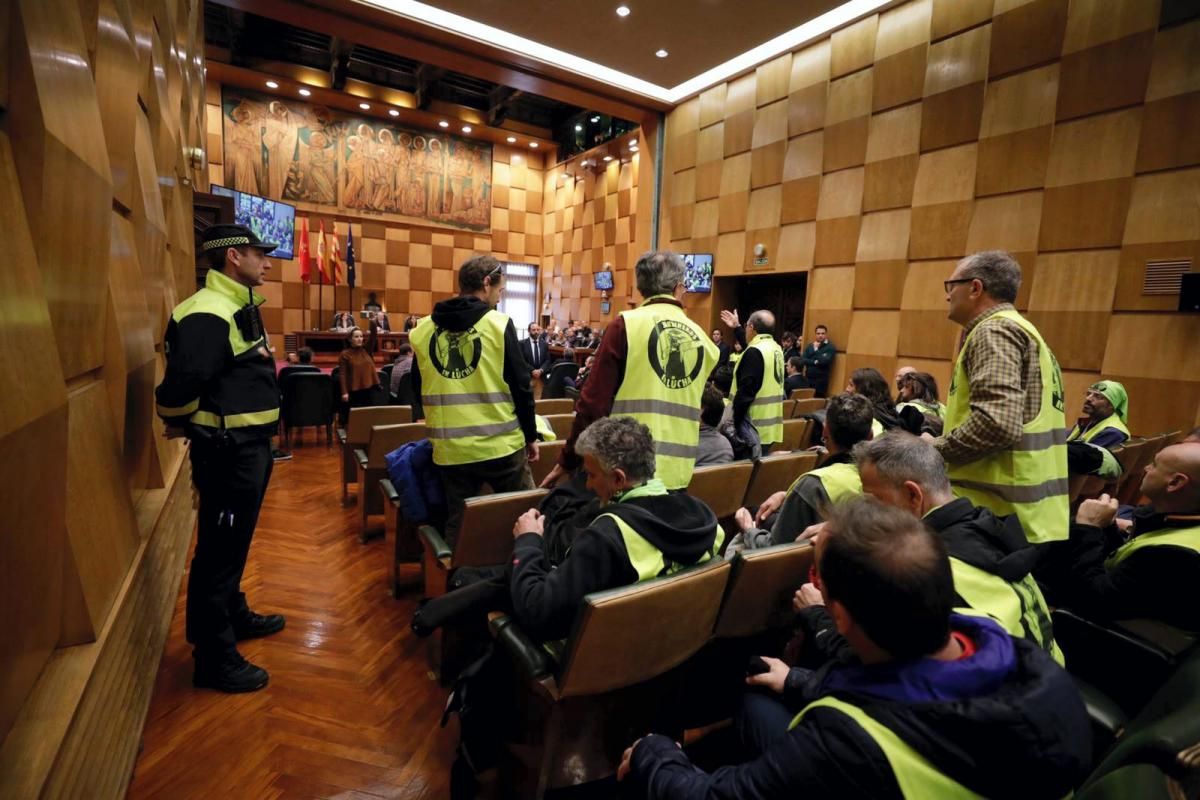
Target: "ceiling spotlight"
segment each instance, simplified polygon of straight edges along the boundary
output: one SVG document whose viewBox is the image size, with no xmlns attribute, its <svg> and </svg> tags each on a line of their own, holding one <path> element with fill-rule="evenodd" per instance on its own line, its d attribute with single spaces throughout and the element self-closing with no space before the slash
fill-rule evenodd
<svg viewBox="0 0 1200 800">
<path fill-rule="evenodd" d="M 359 108 L 363 110 L 370 110 L 370 106 L 367 102 L 363 102 L 359 104 Z"/>
<path fill-rule="evenodd" d="M 397 117 L 401 114 L 400 113 L 397 109 L 389 109 L 388 113 L 389 113 L 390 116 Z"/>
<path fill-rule="evenodd" d="M 668 57 L 669 53 L 666 49 L 660 49 L 655 52 L 655 55 L 659 58 L 664 58 Z"/>
<path fill-rule="evenodd" d="M 574 128 L 576 132 L 580 132 L 584 129 L 582 125 L 577 123 L 574 127 Z"/>
<path fill-rule="evenodd" d="M 623 17 L 627 17 L 631 13 L 629 7 L 622 5 L 617 7 L 616 12 L 618 16 Z"/>
<path fill-rule="evenodd" d="M 273 80 L 266 81 L 266 86 L 271 89 L 275 89 L 279 88 L 279 84 Z"/>
<path fill-rule="evenodd" d="M 596 116 L 591 117 L 590 121 L 593 123 L 599 123 L 600 121 L 600 116 L 596 115 Z"/>
<path fill-rule="evenodd" d="M 464 125 L 461 129 L 464 134 L 468 134 L 472 132 L 472 127 L 468 125 Z"/>
<path fill-rule="evenodd" d="M 637 144 L 636 143 L 629 146 L 629 150 L 632 152 L 637 152 L 639 148 Z"/>
<path fill-rule="evenodd" d="M 613 160 L 613 158 L 611 155 L 607 155 L 603 157 L 603 162 L 608 162 Z"/>
<path fill-rule="evenodd" d="M 516 143 L 517 140 L 516 137 L 512 136 L 508 136 L 507 138 L 506 136 L 506 142 L 511 143 L 509 144 Z"/>
<path fill-rule="evenodd" d="M 311 95 L 311 91 L 306 88 L 299 88 L 298 93 L 302 96 L 307 97 Z"/>
<path fill-rule="evenodd" d="M 439 127 L 444 128 L 448 128 L 449 126 L 449 122 L 444 120 L 438 122 Z"/>
<path fill-rule="evenodd" d="M 535 149 L 539 147 L 539 146 L 538 142 L 530 142 L 529 147 Z"/>
</svg>

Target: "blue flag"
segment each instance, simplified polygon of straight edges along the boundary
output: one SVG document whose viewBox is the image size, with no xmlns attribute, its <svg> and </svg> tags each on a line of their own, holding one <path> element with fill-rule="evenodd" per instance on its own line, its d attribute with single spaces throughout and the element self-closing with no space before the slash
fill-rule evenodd
<svg viewBox="0 0 1200 800">
<path fill-rule="evenodd" d="M 347 268 L 347 283 L 350 289 L 355 288 L 356 276 L 355 259 L 352 232 L 352 225 L 348 224 L 347 245 L 345 261 Z"/>
</svg>

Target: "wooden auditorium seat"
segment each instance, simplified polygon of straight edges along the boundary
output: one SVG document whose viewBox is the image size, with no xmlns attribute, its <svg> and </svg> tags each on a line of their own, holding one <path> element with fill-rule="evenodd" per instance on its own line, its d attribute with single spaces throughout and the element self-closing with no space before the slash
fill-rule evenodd
<svg viewBox="0 0 1200 800">
<path fill-rule="evenodd" d="M 370 516 L 384 514 L 383 498 L 380 492 L 372 491 L 367 487 L 379 487 L 379 481 L 387 477 L 386 455 L 406 443 L 417 441 L 426 437 L 425 423 L 405 423 L 407 424 L 377 425 L 370 429 L 365 448 L 357 448 L 354 452 L 356 467 L 356 480 L 358 484 L 357 501 L 360 513 L 360 539 L 365 542 L 368 537 L 368 521 Z"/>
<path fill-rule="evenodd" d="M 554 431 L 557 438 L 561 440 L 565 440 L 569 437 L 574 421 L 574 412 L 570 413 L 550 414 L 545 416 Z"/>
<path fill-rule="evenodd" d="M 788 398 L 782 402 L 782 411 L 781 416 L 783 420 L 789 420 L 794 416 L 797 400 Z"/>
<path fill-rule="evenodd" d="M 811 388 L 800 388 L 792 390 L 789 399 L 798 400 L 810 399 L 814 397 L 815 393 L 815 389 L 810 387 Z"/>
<path fill-rule="evenodd" d="M 574 399 L 568 398 L 561 398 L 559 399 L 540 399 L 535 401 L 535 413 L 546 416 L 561 414 L 574 414 Z"/>
<path fill-rule="evenodd" d="M 824 409 L 827 404 L 827 398 L 810 398 L 806 399 L 798 399 L 794 412 L 794 417 L 798 417 Z"/>
<path fill-rule="evenodd" d="M 806 418 L 796 418 L 794 419 L 785 419 L 783 423 L 783 440 L 778 446 L 779 451 L 792 451 L 803 450 L 809 446 L 809 441 L 813 427 L 813 421 Z"/>
<path fill-rule="evenodd" d="M 535 486 L 539 485 L 554 467 L 565 446 L 565 439 L 559 439 L 552 442 L 539 443 L 539 458 L 537 462 L 530 465 L 532 475 Z"/>
<path fill-rule="evenodd" d="M 726 464 L 701 467 L 695 469 L 687 490 L 689 495 L 701 500 L 714 512 L 719 520 L 731 519 L 741 505 L 754 470 L 754 464 L 749 461 L 739 461 Z"/>
<path fill-rule="evenodd" d="M 426 520 L 408 520 L 403 513 L 398 490 L 389 478 L 382 478 L 379 483 L 385 518 L 385 539 L 393 542 L 393 560 L 389 591 L 392 596 L 398 596 L 401 590 L 400 565 L 407 563 L 421 563 L 423 550 L 417 530 Z"/>
<path fill-rule="evenodd" d="M 1145 439 L 1131 439 L 1126 441 L 1124 445 L 1111 451 L 1122 468 L 1122 473 L 1119 479 L 1111 483 L 1106 487 L 1106 491 L 1119 499 L 1137 490 L 1141 482 L 1140 468 L 1144 468 L 1143 454 L 1149 441 Z"/>
<path fill-rule="evenodd" d="M 809 569 L 813 563 L 814 547 L 808 542 L 777 545 L 765 548 L 739 552 L 732 561 L 731 575 L 714 630 L 714 636 L 718 638 L 748 637 L 789 624 L 795 617 L 791 601 L 796 590 L 808 580 Z"/>
<path fill-rule="evenodd" d="M 357 462 L 355 458 L 355 450 L 365 448 L 369 439 L 371 428 L 377 425 L 403 424 L 412 422 L 412 410 L 410 406 L 375 406 L 350 409 L 346 427 L 337 429 L 337 436 L 342 448 L 343 458 L 342 481 L 342 498 L 345 503 L 348 498 L 347 485 L 356 480 Z M 361 483 L 358 491 L 363 492 Z"/>
<path fill-rule="evenodd" d="M 778 491 L 785 491 L 803 474 L 815 468 L 818 453 L 800 450 L 768 455 L 759 460 L 748 485 L 742 505 L 754 512 L 771 495 Z"/>
<path fill-rule="evenodd" d="M 561 666 L 554 664 L 543 648 L 529 638 L 510 617 L 497 615 L 491 622 L 492 633 L 518 663 L 518 673 L 528 681 L 529 702 L 519 703 L 532 734 L 521 737 L 541 744 L 533 753 L 515 747 L 526 760 L 531 785 L 522 787 L 516 796 L 542 798 L 551 790 L 613 776 L 626 746 L 652 728 L 671 735 L 654 723 L 674 716 L 675 669 L 709 642 L 730 572 L 730 564 L 720 558 L 670 576 L 586 596 L 563 650 Z"/>
</svg>

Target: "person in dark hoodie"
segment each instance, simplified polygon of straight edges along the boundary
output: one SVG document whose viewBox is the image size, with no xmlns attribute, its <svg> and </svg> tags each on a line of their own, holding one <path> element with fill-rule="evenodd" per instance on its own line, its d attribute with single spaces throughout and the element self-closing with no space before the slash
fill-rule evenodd
<svg viewBox="0 0 1200 800">
<path fill-rule="evenodd" d="M 545 518 L 536 508 L 525 512 L 515 524 L 511 584 L 513 610 L 520 625 L 531 637 L 544 642 L 565 639 L 583 597 L 594 592 L 623 586 L 669 574 L 715 557 L 724 538 L 715 515 L 703 502 L 684 493 L 669 493 L 662 481 L 655 477 L 655 446 L 647 426 L 630 417 L 606 417 L 591 424 L 578 438 L 575 451 L 582 456 L 588 487 L 602 502 L 601 512 L 574 540 L 565 558 L 553 569 L 549 563 L 542 537 Z"/>
<path fill-rule="evenodd" d="M 458 279 L 461 295 L 436 304 L 432 315 L 419 323 L 409 334 L 415 357 L 411 371 L 414 396 L 420 398 L 435 464 L 439 465 L 447 501 L 446 542 L 455 545 L 466 498 L 477 495 L 485 482 L 497 493 L 534 488 L 528 464 L 538 460 L 538 442 L 528 368 L 520 352 L 515 328 L 509 316 L 495 310 L 503 289 L 503 266 L 492 256 L 474 256 L 459 268 Z"/>
<path fill-rule="evenodd" d="M 1040 557 L 1039 548 L 1029 544 L 1015 515 L 998 519 L 988 508 L 974 506 L 969 499 L 953 497 L 942 456 L 926 440 L 895 430 L 879 438 L 857 445 L 852 452 L 866 494 L 924 520 L 942 539 L 949 554 L 956 596 L 955 610 L 960 613 L 988 615 L 1013 636 L 1024 637 L 1044 650 L 1062 665 L 1064 656 L 1054 639 L 1048 606 L 1031 572 Z M 815 608 L 801 614 L 817 614 Z"/>
<path fill-rule="evenodd" d="M 855 664 L 832 662 L 807 680 L 793 682 L 787 664 L 767 657 L 768 672 L 747 678 L 747 684 L 769 688 L 776 696 L 749 691 L 736 727 L 743 744 L 762 755 L 752 761 L 707 773 L 695 767 L 672 739 L 659 735 L 646 736 L 627 749 L 617 774 L 632 796 L 660 800 L 711 798 L 770 800 L 799 797 L 939 798 L 988 797 L 1033 800 L 1065 797 L 1084 776 L 1092 758 L 1088 715 L 1070 677 L 1035 644 L 1008 635 L 990 619 L 952 613 L 956 595 L 944 541 L 911 515 L 866 497 L 838 506 L 816 545 L 814 587 L 857 657 Z M 753 718 L 744 712 L 756 703 Z"/>
</svg>

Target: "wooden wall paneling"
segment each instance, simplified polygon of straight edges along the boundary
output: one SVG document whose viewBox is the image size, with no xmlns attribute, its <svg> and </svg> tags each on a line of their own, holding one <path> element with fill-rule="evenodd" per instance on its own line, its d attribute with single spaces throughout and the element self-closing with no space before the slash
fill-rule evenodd
<svg viewBox="0 0 1200 800">
<path fill-rule="evenodd" d="M 931 26 L 932 0 L 911 0 L 911 1 L 881 14 L 876 42 L 873 88 L 872 109 L 878 111 L 922 98 Z"/>
<path fill-rule="evenodd" d="M 1000 6 L 1014 4 L 998 2 L 993 22 L 992 49 L 988 75 L 997 76 L 1012 73 L 1031 66 L 1057 60 L 1062 52 L 1068 14 L 1069 0 L 1034 0 L 1030 2 L 1022 2 L 1003 12 Z"/>
<path fill-rule="evenodd" d="M 864 164 L 871 103 L 871 89 L 873 70 L 868 68 L 831 82 L 829 89 L 829 99 L 826 118 L 826 139 L 824 151 L 824 172 L 830 172 Z"/>
<path fill-rule="evenodd" d="M 738 275 L 743 273 L 746 244 L 746 234 L 744 230 L 721 234 L 718 239 L 718 244 L 714 261 L 714 275 Z"/>
<path fill-rule="evenodd" d="M 853 297 L 855 277 L 854 268 L 850 267 L 819 267 L 812 270 L 809 276 L 807 302 L 810 308 L 830 310 L 849 310 L 853 308 Z M 848 329 L 844 329 L 841 334 L 844 338 Z"/>
<path fill-rule="evenodd" d="M 993 0 L 933 0 L 931 36 L 935 41 L 986 21 L 991 18 L 993 11 Z"/>
<path fill-rule="evenodd" d="M 871 15 L 853 24 L 835 31 L 830 38 L 831 44 L 831 77 L 836 78 L 857 71 L 873 63 L 879 19 L 878 15 Z"/>
<path fill-rule="evenodd" d="M 131 217 L 137 234 L 138 255 L 143 274 L 143 285 L 156 343 L 161 341 L 171 309 L 165 307 L 165 283 L 163 266 L 165 262 L 166 224 L 148 122 L 144 115 L 136 113 L 133 146 L 135 167 L 134 184 L 134 206 Z"/>
<path fill-rule="evenodd" d="M 1099 370 L 1103 356 L 1103 349 L 1099 344 L 1106 339 L 1118 272 L 1119 250 L 1075 251 L 1068 253 L 1044 253 L 1039 255 L 1037 273 L 1034 279 L 1027 314 L 1045 338 L 1062 366 L 1067 369 Z"/>
<path fill-rule="evenodd" d="M 901 310 L 897 347 L 897 351 L 900 356 L 932 359 L 951 360 L 955 357 L 957 343 L 961 335 L 962 329 L 947 318 L 945 310 Z"/>
<path fill-rule="evenodd" d="M 720 211 L 720 233 L 745 229 L 747 208 L 749 197 L 751 158 L 748 152 L 725 160 L 722 168 L 721 191 L 719 199 Z"/>
<path fill-rule="evenodd" d="M 911 206 L 918 165 L 921 110 L 921 103 L 915 103 L 872 116 L 870 120 L 864 178 L 863 211 L 870 211 Z"/>
<path fill-rule="evenodd" d="M 1194 54 L 1200 50 L 1200 19 L 1192 22 L 1159 31 L 1155 39 L 1152 62 L 1145 99 L 1147 103 L 1182 94 L 1200 91 L 1200 65 Z"/>
<path fill-rule="evenodd" d="M 1092 116 L 1079 120 L 1061 123 L 1055 127 L 1046 177 L 1047 187 L 1128 177 L 1134 174 L 1141 120 L 1141 107 Z"/>
<path fill-rule="evenodd" d="M 1110 330 L 1101 371 L 1107 375 L 1124 375 L 1147 378 L 1200 376 L 1200 348 L 1195 346 L 1200 339 L 1200 316 L 1184 314 L 1147 314 L 1115 313 L 1111 316 Z"/>
<path fill-rule="evenodd" d="M 725 130 L 724 153 L 726 157 L 749 150 L 752 144 L 755 102 L 755 74 L 748 74 L 729 83 L 724 108 Z"/>
<path fill-rule="evenodd" d="M 750 194 L 746 223 L 747 229 L 778 228 L 780 223 L 781 195 L 781 187 L 777 185 L 753 190 Z"/>
<path fill-rule="evenodd" d="M 1021 262 L 1020 256 L 1027 254 L 1031 256 L 1037 251 L 1038 235 L 1042 211 L 1042 193 L 1034 191 L 976 200 L 967 239 L 966 252 L 1000 249 L 1009 251 Z"/>
<path fill-rule="evenodd" d="M 1047 188 L 1044 196 L 1042 221 L 1039 236 L 1039 250 L 1063 250 L 1120 246 L 1130 201 L 1133 180 L 1129 177 L 1102 181 Z"/>
<path fill-rule="evenodd" d="M 1178 295 L 1143 295 L 1143 287 L 1147 262 L 1153 260 L 1191 260 L 1193 265 L 1200 264 L 1200 240 L 1176 242 L 1157 242 L 1122 246 L 1120 253 L 1120 261 L 1113 308 L 1118 311 L 1147 311 L 1174 312 L 1178 305 Z"/>
<path fill-rule="evenodd" d="M 789 136 L 795 136 L 822 128 L 825 123 L 828 83 L 830 76 L 830 42 L 826 39 L 794 54 L 789 81 Z"/>
<path fill-rule="evenodd" d="M 715 199 L 698 202 L 695 207 L 692 229 L 692 236 L 696 238 L 717 236 L 719 232 L 719 202 Z"/>
<path fill-rule="evenodd" d="M 125 22 L 132 19 L 128 0 L 99 0 L 95 6 L 96 17 L 89 21 L 95 25 L 96 47 L 93 64 L 96 91 L 113 184 L 113 199 L 127 209 L 132 208 L 133 159 L 128 144 L 133 138 L 134 111 L 137 101 L 138 75 L 138 60 L 131 33 Z"/>
<path fill-rule="evenodd" d="M 847 353 L 880 356 L 895 356 L 897 352 L 897 343 L 899 334 L 900 316 L 899 311 L 856 311 L 851 325 L 850 334 L 847 341 Z"/>
<path fill-rule="evenodd" d="M 964 32 L 931 46 L 925 80 L 921 146 L 924 151 L 975 140 L 979 135 L 985 81 L 987 72 L 991 26 L 987 25 Z"/>
<path fill-rule="evenodd" d="M 1166 378 L 1148 378 L 1104 372 L 1101 377 L 1119 380 L 1130 394 L 1129 429 L 1136 435 L 1147 436 L 1175 430 L 1188 430 L 1200 423 L 1200 415 L 1196 414 L 1200 406 L 1200 382 Z"/>
<path fill-rule="evenodd" d="M 819 195 L 823 157 L 824 132 L 819 130 L 812 133 L 793 138 L 788 142 L 783 169 L 783 188 L 781 222 L 785 223 L 815 220 Z"/>
<path fill-rule="evenodd" d="M 948 308 L 943 287 L 943 281 L 949 278 L 957 264 L 957 260 L 912 261 L 907 272 L 901 307 L 905 310 L 937 311 L 945 315 Z"/>
<path fill-rule="evenodd" d="M 913 195 L 913 210 L 909 257 L 913 259 L 940 258 L 964 255 L 969 226 L 972 216 L 972 205 L 970 199 L 973 195 L 977 154 L 977 145 L 971 144 L 921 155 Z"/>
<path fill-rule="evenodd" d="M 934 44 L 930 48 L 923 95 L 930 97 L 959 87 L 984 81 L 987 77 L 991 35 L 991 25 L 983 25 Z"/>
<path fill-rule="evenodd" d="M 786 98 L 789 90 L 792 62 L 792 53 L 787 53 L 757 67 L 755 84 L 756 98 L 756 105 L 760 107 Z"/>
<path fill-rule="evenodd" d="M 23 196 L 54 324 L 54 338 L 66 378 L 97 368 L 102 360 L 107 278 L 108 210 L 111 206 L 112 184 L 103 138 L 94 134 L 103 130 L 78 7 L 66 0 L 25 0 L 14 4 L 11 102 L 6 119 Z M 63 235 L 62 220 L 70 220 L 72 236 Z"/>
<path fill-rule="evenodd" d="M 720 122 L 701 130 L 698 135 L 698 159 L 696 183 L 696 195 L 698 200 L 718 197 L 720 193 L 723 165 L 724 122 Z"/>
<path fill-rule="evenodd" d="M 1056 63 L 988 83 L 980 132 L 976 194 L 980 196 L 1043 187 L 1049 157 L 1058 86 L 1059 68 Z"/>
<path fill-rule="evenodd" d="M 806 271 L 812 269 L 815 249 L 816 227 L 815 221 L 783 225 L 780 229 L 778 249 L 778 270 L 783 271 Z"/>
<path fill-rule="evenodd" d="M 820 265 L 853 263 L 856 251 L 861 220 L 862 196 L 864 171 L 861 167 L 823 175 L 818 204 L 814 263 Z"/>
<path fill-rule="evenodd" d="M 931 33 L 932 0 L 912 0 L 908 2 L 879 14 L 878 29 L 875 42 L 874 60 L 876 64 L 885 59 L 929 42 Z"/>
<path fill-rule="evenodd" d="M 725 109 L 727 89 L 727 83 L 722 82 L 700 93 L 699 126 L 702 130 L 711 124 L 721 121 L 725 118 Z"/>
<path fill-rule="evenodd" d="M 755 271 L 779 271 L 781 264 L 779 252 L 779 244 L 781 236 L 781 230 L 777 223 L 774 227 L 752 228 L 746 231 L 745 242 L 745 248 L 742 258 L 744 271 L 748 273 Z M 755 255 L 754 250 L 762 244 L 768 263 L 764 265 L 758 265 L 754 263 Z"/>
<path fill-rule="evenodd" d="M 695 166 L 698 152 L 699 110 L 699 98 L 695 97 L 679 105 L 667 120 L 668 134 L 665 172 L 673 172 Z"/>
<path fill-rule="evenodd" d="M 1044 184 L 1051 146 L 1052 127 L 1048 125 L 993 137 L 980 139 L 976 183 L 976 196 L 983 196 L 1041 188 Z"/>
<path fill-rule="evenodd" d="M 1147 103 L 1144 107 L 1136 166 L 1138 173 L 1192 165 L 1200 163 L 1200 137 L 1194 135 L 1195 130 L 1200 130 L 1200 91 L 1178 95 Z"/>
<path fill-rule="evenodd" d="M 787 146 L 788 118 L 788 109 L 786 100 L 782 100 L 760 108 L 755 113 L 755 120 L 752 144 L 751 185 L 755 188 L 779 183 L 783 176 L 783 168 Z"/>
<path fill-rule="evenodd" d="M 1065 35 L 1063 55 L 1077 52 L 1141 32 L 1153 30 L 1158 26 L 1158 0 L 1072 0 Z"/>
<path fill-rule="evenodd" d="M 1061 76 L 1057 107 L 1057 120 L 1070 119 L 1102 111 L 1141 103 L 1145 95 L 1153 53 L 1154 31 L 1146 31 L 1083 50 L 1066 54 L 1061 60 Z"/>
<path fill-rule="evenodd" d="M 1123 243 L 1132 244 L 1191 241 L 1200 239 L 1200 168 L 1138 176 L 1133 182 L 1133 189 Z"/>
<path fill-rule="evenodd" d="M 140 541 L 137 524 L 122 468 L 119 445 L 112 423 L 103 382 L 91 381 L 69 395 L 66 510 L 68 541 L 64 582 L 65 604 L 60 646 L 67 646 L 95 640 L 110 611 Z"/>
</svg>

